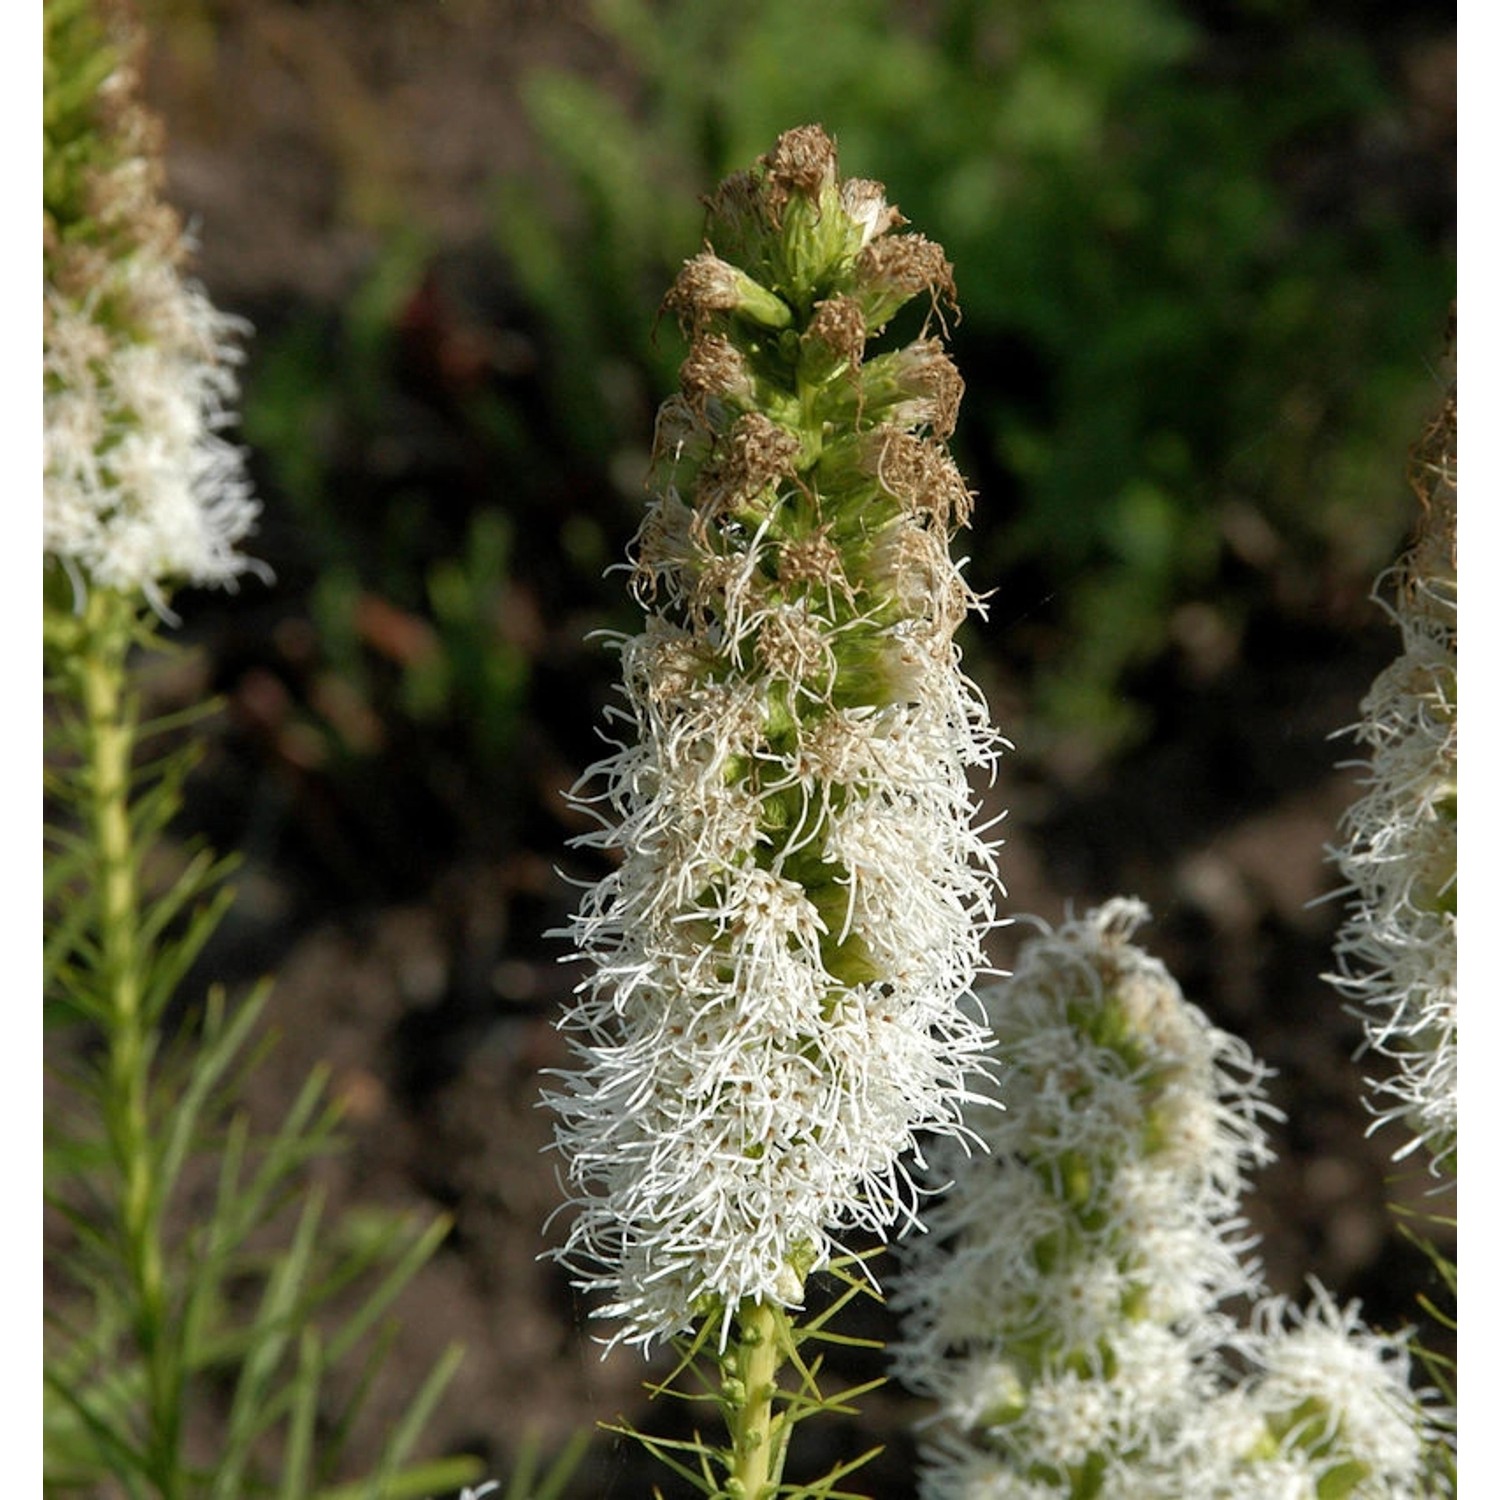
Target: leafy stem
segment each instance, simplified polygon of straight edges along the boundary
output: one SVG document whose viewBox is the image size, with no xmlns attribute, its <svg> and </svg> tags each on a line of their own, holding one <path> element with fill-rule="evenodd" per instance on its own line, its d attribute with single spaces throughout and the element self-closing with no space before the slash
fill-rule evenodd
<svg viewBox="0 0 1500 1500">
<path fill-rule="evenodd" d="M 88 596 L 82 619 L 82 648 L 73 660 L 81 706 L 83 764 L 79 781 L 85 800 L 85 825 L 97 866 L 98 942 L 97 996 L 102 1006 L 108 1061 L 101 1078 L 103 1119 L 119 1185 L 118 1232 L 135 1315 L 133 1330 L 145 1368 L 148 1392 L 146 1451 L 150 1471 L 164 1500 L 180 1495 L 181 1363 L 172 1330 L 162 1240 L 162 1199 L 149 1105 L 155 1034 L 148 998 L 147 965 L 139 882 L 140 858 L 131 811 L 132 768 L 139 730 L 138 703 L 128 684 L 127 657 L 136 632 L 133 602 L 113 591 L 95 587 Z"/>
</svg>

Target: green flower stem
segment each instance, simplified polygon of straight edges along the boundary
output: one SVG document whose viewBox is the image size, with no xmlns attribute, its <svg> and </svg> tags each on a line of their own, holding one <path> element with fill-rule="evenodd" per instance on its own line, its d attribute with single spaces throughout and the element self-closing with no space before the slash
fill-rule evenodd
<svg viewBox="0 0 1500 1500">
<path fill-rule="evenodd" d="M 149 956 L 142 941 L 138 862 L 130 804 L 133 758 L 138 728 L 137 704 L 128 683 L 127 659 L 134 634 L 135 612 L 132 602 L 114 591 L 96 587 L 89 592 L 75 669 L 85 723 L 87 820 L 95 851 L 99 912 L 101 992 L 108 1002 L 106 1025 L 105 1120 L 121 1191 L 118 1222 L 140 1350 L 149 1385 L 147 1453 L 162 1500 L 172 1500 L 181 1493 L 180 1439 L 181 1377 L 171 1334 L 162 1242 L 161 1209 L 149 1106 L 150 1072 L 156 1040 L 145 988 Z"/>
<path fill-rule="evenodd" d="M 728 1412 L 728 1423 L 733 1445 L 733 1463 L 728 1491 L 737 1500 L 765 1500 L 777 1493 L 786 1448 L 787 1426 L 784 1414 L 778 1418 L 774 1410 L 778 1373 L 784 1357 L 775 1309 L 769 1302 L 746 1299 L 741 1305 L 738 1318 L 740 1333 L 733 1364 L 737 1382 L 732 1394 L 741 1398 Z"/>
</svg>

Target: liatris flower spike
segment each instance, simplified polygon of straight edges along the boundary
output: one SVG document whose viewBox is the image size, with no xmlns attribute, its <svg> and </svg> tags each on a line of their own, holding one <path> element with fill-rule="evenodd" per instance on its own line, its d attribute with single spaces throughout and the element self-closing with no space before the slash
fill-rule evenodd
<svg viewBox="0 0 1500 1500">
<path fill-rule="evenodd" d="M 221 435 L 234 394 L 232 323 L 180 276 L 185 244 L 177 218 L 159 197 L 161 130 L 140 104 L 133 61 L 143 38 L 135 7 L 120 0 L 44 0 L 45 769 L 43 998 L 48 1020 L 45 1198 L 49 1222 L 43 1361 L 43 1493 L 156 1497 L 342 1494 L 449 1494 L 478 1467 L 462 1457 L 411 1466 L 407 1459 L 459 1356 L 451 1347 L 413 1389 L 364 1480 L 354 1482 L 345 1456 L 350 1435 L 373 1431 L 362 1409 L 381 1355 L 370 1339 L 405 1284 L 437 1249 L 448 1226 L 385 1214 L 333 1222 L 324 1212 L 323 1162 L 339 1148 L 325 1069 L 315 1070 L 271 1130 L 249 1124 L 270 982 L 195 992 L 233 894 L 225 883 L 231 864 L 182 827 L 183 795 L 212 705 L 190 701 L 153 716 L 135 668 L 141 654 L 165 647 L 170 591 L 181 584 L 230 584 L 257 565 L 238 551 L 256 516 L 238 452 Z"/>
<path fill-rule="evenodd" d="M 621 852 L 618 867 L 587 892 L 569 931 L 588 972 L 562 1022 L 577 1062 L 552 1098 L 576 1213 L 560 1257 L 616 1324 L 613 1339 L 644 1345 L 697 1328 L 722 1350 L 735 1337 L 778 1362 L 808 1275 L 836 1259 L 847 1230 L 885 1231 L 912 1218 L 914 1190 L 902 1161 L 920 1131 L 955 1132 L 988 1038 L 967 1000 L 993 913 L 992 846 L 976 826 L 967 770 L 991 766 L 1001 748 L 977 689 L 962 675 L 953 634 L 975 599 L 949 555 L 950 533 L 967 518 L 971 498 L 947 450 L 962 383 L 934 331 L 953 298 L 951 269 L 938 246 L 909 233 L 877 183 L 838 179 L 834 142 L 817 126 L 787 132 L 755 170 L 730 177 L 709 200 L 705 250 L 686 263 L 666 301 L 691 339 L 680 387 L 659 412 L 651 502 L 634 547 L 633 588 L 649 615 L 640 634 L 619 640 L 624 692 L 618 747 L 584 778 L 602 826 L 578 842 Z M 871 341 L 912 298 L 928 314 L 917 338 L 885 353 Z"/>
<path fill-rule="evenodd" d="M 1238 1209 L 1247 1169 L 1271 1158 L 1262 1127 L 1264 1071 L 1245 1047 L 1187 1003 L 1165 967 L 1130 941 L 1146 914 L 1141 902 L 1118 899 L 1027 944 L 1011 980 L 984 995 L 1004 1071 L 1006 1109 L 975 1118 L 989 1151 L 963 1155 L 944 1142 L 929 1166 L 935 1185 L 952 1184 L 926 1215 L 931 1233 L 911 1243 L 894 1299 L 905 1317 L 896 1366 L 906 1385 L 938 1402 L 926 1434 L 921 1489 L 924 1500 L 1130 1500 L 1356 1496 L 1389 1497 L 1426 1495 L 1427 1458 L 1437 1440 L 1436 1414 L 1410 1392 L 1406 1338 L 1375 1335 L 1318 1289 L 1307 1314 L 1262 1300 L 1251 1329 L 1237 1329 L 1222 1309 L 1228 1298 L 1263 1294 Z"/>
<path fill-rule="evenodd" d="M 166 619 L 170 589 L 179 584 L 230 585 L 246 570 L 265 570 L 238 550 L 259 514 L 244 473 L 243 454 L 223 436 L 233 417 L 242 322 L 219 313 L 182 270 L 189 246 L 178 218 L 162 200 L 160 129 L 138 102 L 134 60 L 139 34 L 108 26 L 114 11 L 91 0 L 49 0 L 44 9 L 46 44 L 44 219 L 44 551 L 66 574 L 79 601 L 92 584 L 144 599 Z"/>
<path fill-rule="evenodd" d="M 1364 794 L 1344 817 L 1344 843 L 1335 853 L 1353 899 L 1337 942 L 1337 983 L 1365 1024 L 1368 1046 L 1394 1061 L 1394 1072 L 1373 1085 L 1378 1123 L 1401 1119 L 1414 1134 L 1400 1154 L 1424 1145 L 1435 1174 L 1449 1179 L 1457 1173 L 1457 568 L 1456 398 L 1450 395 L 1415 456 L 1413 479 L 1424 509 L 1417 540 L 1396 574 L 1391 613 L 1402 634 L 1402 654 L 1375 681 L 1362 706 L 1363 716 L 1353 733 L 1369 751 Z"/>
</svg>

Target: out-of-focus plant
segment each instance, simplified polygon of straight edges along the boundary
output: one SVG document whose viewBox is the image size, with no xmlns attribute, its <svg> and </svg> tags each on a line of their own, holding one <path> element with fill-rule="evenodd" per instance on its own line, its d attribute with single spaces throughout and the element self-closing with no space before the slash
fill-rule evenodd
<svg viewBox="0 0 1500 1500">
<path fill-rule="evenodd" d="M 1436 1195 L 1456 1191 L 1458 1157 L 1458 744 L 1457 387 L 1451 390 L 1415 448 L 1410 475 L 1421 508 L 1414 539 L 1389 577 L 1391 617 L 1400 630 L 1401 651 L 1371 686 L 1351 734 L 1367 751 L 1362 794 L 1345 815 L 1334 857 L 1346 879 L 1349 909 L 1336 941 L 1337 972 L 1330 977 L 1364 1026 L 1366 1050 L 1385 1061 L 1386 1072 L 1367 1081 L 1374 1124 L 1403 1126 L 1406 1136 L 1394 1157 L 1425 1156 Z M 1433 1236 L 1433 1229 L 1452 1230 L 1455 1221 L 1430 1203 L 1403 1213 L 1402 1230 L 1432 1263 L 1436 1284 L 1422 1306 L 1435 1323 L 1457 1331 L 1458 1267 Z M 1439 1386 L 1452 1395 L 1453 1363 L 1433 1349 L 1418 1348 Z"/>
<path fill-rule="evenodd" d="M 466 321 L 454 332 L 429 243 L 414 231 L 391 239 L 353 297 L 336 313 L 301 315 L 272 336 L 254 370 L 246 400 L 245 431 L 264 453 L 270 476 L 300 529 L 286 587 L 306 628 L 281 633 L 293 648 L 276 664 L 287 680 L 289 705 L 270 729 L 287 759 L 343 788 L 356 826 L 363 807 L 381 819 L 417 809 L 431 835 L 433 812 L 460 826 L 478 803 L 507 804 L 536 645 L 539 580 L 525 578 L 516 551 L 545 509 L 549 493 L 526 463 L 541 460 L 525 439 L 526 419 L 496 386 L 494 331 Z M 472 338 L 457 367 L 448 340 Z"/>
<path fill-rule="evenodd" d="M 251 1128 L 242 1090 L 265 1051 L 258 1033 L 270 986 L 232 1003 L 217 986 L 197 1006 L 186 983 L 232 898 L 224 882 L 232 862 L 174 830 L 207 704 L 154 718 L 143 705 L 142 665 L 172 649 L 162 632 L 183 586 L 227 586 L 263 568 L 241 549 L 259 517 L 238 450 L 225 437 L 237 396 L 238 326 L 182 274 L 188 248 L 177 218 L 161 198 L 160 130 L 138 101 L 133 14 L 108 0 L 48 0 L 44 8 L 44 633 L 48 726 L 44 979 L 53 1077 L 44 1171 L 54 1236 L 46 1303 L 44 1468 L 46 1491 L 181 1500 L 191 1497 L 417 1497 L 474 1477 L 470 1460 L 407 1463 L 458 1355 L 450 1349 L 409 1397 L 371 1472 L 351 1485 L 340 1467 L 379 1360 L 390 1302 L 434 1251 L 447 1228 L 380 1215 L 327 1216 L 318 1167 L 338 1145 L 324 1072 L 314 1073 L 271 1133 Z"/>
<path fill-rule="evenodd" d="M 1013 977 L 984 994 L 1004 1071 L 1003 1108 L 970 1112 L 984 1151 L 936 1147 L 925 1179 L 939 1196 L 926 1215 L 931 1233 L 911 1241 L 895 1296 L 907 1319 L 897 1367 L 911 1387 L 936 1398 L 920 1485 L 924 1500 L 1193 1496 L 1209 1500 L 1261 1500 L 1267 1496 L 1423 1500 L 1453 1493 L 1449 1414 L 1434 1391 L 1412 1391 L 1411 1331 L 1379 1333 L 1317 1285 L 1303 1310 L 1267 1294 L 1239 1213 L 1248 1170 L 1272 1157 L 1258 1116 L 1267 1112 L 1261 1064 L 1185 1000 L 1167 969 L 1132 942 L 1146 908 L 1119 898 L 1024 945 Z M 1253 1300 L 1249 1322 L 1237 1322 L 1231 1298 Z"/>
<path fill-rule="evenodd" d="M 1362 796 L 1346 814 L 1336 859 L 1349 884 L 1350 910 L 1336 946 L 1340 969 L 1336 981 L 1365 1025 L 1368 1047 L 1394 1062 L 1394 1073 L 1371 1086 L 1378 1121 L 1404 1123 L 1413 1134 L 1400 1155 L 1422 1148 L 1436 1177 L 1451 1182 L 1457 1171 L 1458 979 L 1458 640 L 1456 395 L 1450 395 L 1416 451 L 1412 474 L 1422 511 L 1416 539 L 1393 575 L 1391 614 L 1401 633 L 1402 652 L 1371 686 L 1352 734 L 1368 751 Z"/>
<path fill-rule="evenodd" d="M 878 160 L 891 187 L 964 268 L 965 319 L 955 338 L 970 390 L 959 454 L 991 506 L 977 542 L 1013 613 L 1007 654 L 1029 657 L 1040 730 L 1074 729 L 1107 744 L 1138 724 L 1121 683 L 1172 642 L 1233 641 L 1249 606 L 1242 575 L 1274 560 L 1290 580 L 1365 574 L 1392 550 L 1400 527 L 1397 445 L 1423 394 L 1430 334 L 1452 289 L 1450 248 L 1383 189 L 1361 192 L 1373 143 L 1399 130 L 1398 109 L 1367 35 L 1299 8 L 1220 17 L 1213 27 L 1173 0 L 1076 0 L 1044 5 L 957 0 L 913 14 L 892 4 L 774 0 L 750 8 L 596 0 L 593 13 L 629 63 L 631 105 L 579 75 L 538 71 L 527 88 L 533 121 L 550 154 L 547 175 L 499 184 L 496 237 L 559 344 L 553 398 L 600 453 L 626 447 L 641 388 L 664 392 L 677 351 L 666 335 L 645 342 L 639 312 L 694 232 L 682 185 L 708 186 L 789 118 L 822 118 L 854 159 Z"/>
<path fill-rule="evenodd" d="M 519 1449 L 508 1481 L 489 1480 L 475 1487 L 462 1489 L 459 1500 L 560 1500 L 587 1449 L 590 1438 L 588 1431 L 578 1431 L 571 1436 L 550 1463 L 544 1465 L 541 1444 L 533 1435 L 525 1439 Z"/>
<path fill-rule="evenodd" d="M 1220 1500 L 1271 1495 L 1417 1500 L 1457 1494 L 1457 1434 L 1452 1361 L 1423 1345 L 1415 1322 L 1392 1335 L 1375 1331 L 1318 1285 L 1305 1312 L 1268 1295 L 1237 1216 L 1247 1170 L 1271 1157 L 1257 1114 L 1269 1112 L 1255 1058 L 1185 1001 L 1165 968 L 1131 942 L 1145 907 L 1119 899 L 1023 946 L 1014 976 L 983 995 L 1004 1072 L 1003 1109 L 970 1116 L 986 1151 L 962 1154 L 945 1141 L 931 1153 L 929 1235 L 912 1243 L 894 1299 L 907 1318 L 897 1366 L 912 1388 L 935 1398 L 922 1477 L 923 1500 L 1181 1495 Z M 1336 944 L 1338 985 L 1366 1026 L 1366 1046 L 1395 1065 L 1371 1086 L 1375 1124 L 1403 1123 L 1411 1134 L 1397 1157 L 1423 1150 L 1442 1187 L 1455 1185 L 1457 1164 L 1457 561 L 1456 399 L 1452 391 L 1417 447 L 1411 468 L 1422 509 L 1415 540 L 1394 573 L 1394 614 L 1403 651 L 1373 684 L 1354 734 L 1370 751 L 1363 795 L 1348 812 L 1337 858 L 1353 900 Z M 1417 1298 L 1432 1323 L 1456 1331 L 1457 1265 L 1418 1227 L 1402 1225 L 1431 1261 L 1440 1295 Z M 1250 1323 L 1237 1325 L 1228 1308 L 1235 1296 L 1252 1302 Z M 1434 1384 L 1413 1390 L 1416 1362 Z"/>
</svg>

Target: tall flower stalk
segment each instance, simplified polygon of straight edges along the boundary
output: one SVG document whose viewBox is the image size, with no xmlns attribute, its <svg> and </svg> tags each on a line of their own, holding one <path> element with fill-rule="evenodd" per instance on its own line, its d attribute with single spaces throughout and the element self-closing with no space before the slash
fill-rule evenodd
<svg viewBox="0 0 1500 1500">
<path fill-rule="evenodd" d="M 136 99 L 131 35 L 123 12 L 76 0 L 48 0 L 44 13 L 46 49 L 44 204 L 44 546 L 50 577 L 45 642 L 67 770 L 53 786 L 77 814 L 77 830 L 58 834 L 49 869 L 67 912 L 49 926 L 48 947 L 57 994 L 98 1023 L 106 1053 L 92 1082 L 113 1174 L 112 1229 L 145 1384 L 139 1462 L 163 1497 L 180 1493 L 182 1382 L 164 1267 L 163 1194 L 151 1077 L 170 982 L 160 969 L 183 970 L 223 907 L 211 898 L 178 952 L 160 942 L 162 930 L 187 903 L 210 894 L 221 872 L 210 859 L 189 867 L 170 906 L 151 912 L 143 888 L 142 855 L 163 828 L 185 768 L 180 756 L 144 791 L 135 762 L 141 715 L 127 660 L 153 633 L 151 610 L 166 616 L 168 591 L 178 583 L 226 583 L 256 564 L 237 550 L 256 516 L 239 453 L 220 435 L 234 392 L 235 326 L 180 274 L 186 247 L 177 219 L 161 204 L 159 131 Z"/>
<path fill-rule="evenodd" d="M 941 247 L 910 233 L 876 182 L 839 179 L 834 144 L 818 126 L 788 131 L 753 170 L 730 177 L 709 200 L 704 250 L 685 264 L 666 301 L 691 340 L 680 388 L 658 415 L 651 501 L 633 549 L 632 589 L 648 615 L 640 633 L 619 640 L 624 705 L 613 710 L 615 749 L 588 773 L 579 797 L 602 825 L 578 842 L 620 854 L 615 869 L 587 891 L 568 931 L 587 972 L 562 1020 L 576 1064 L 550 1096 L 576 1213 L 559 1255 L 613 1326 L 608 1341 L 643 1345 L 694 1333 L 697 1353 L 712 1360 L 729 1443 L 700 1467 L 703 1489 L 762 1500 L 781 1493 L 787 1436 L 811 1396 L 796 1323 L 810 1274 L 839 1263 L 852 1230 L 882 1234 L 911 1220 L 916 1192 L 903 1161 L 919 1132 L 955 1133 L 987 1040 L 967 1000 L 993 913 L 992 849 L 976 825 L 967 772 L 992 765 L 1000 747 L 979 694 L 961 672 L 953 633 L 976 600 L 949 555 L 950 536 L 967 519 L 971 497 L 947 450 L 963 385 L 938 336 L 955 291 Z M 889 348 L 879 338 L 894 315 L 915 300 L 914 338 Z M 777 1389 L 786 1362 L 798 1369 L 796 1394 Z"/>
<path fill-rule="evenodd" d="M 44 979 L 52 1046 L 45 1177 L 50 1211 L 43 1456 L 48 1493 L 125 1494 L 136 1500 L 230 1499 L 272 1491 L 291 1500 L 327 1493 L 367 1384 L 335 1403 L 323 1376 L 361 1350 L 394 1295 L 435 1249 L 446 1227 L 390 1220 L 345 1237 L 306 1170 L 333 1149 L 335 1114 L 319 1070 L 269 1135 L 251 1131 L 236 1090 L 257 1058 L 253 1036 L 270 987 L 263 983 L 233 1006 L 217 986 L 196 1006 L 181 991 L 228 905 L 227 860 L 172 833 L 196 754 L 190 734 L 208 705 L 152 717 L 140 688 L 139 661 L 164 650 L 174 591 L 185 585 L 227 585 L 263 567 L 240 550 L 257 517 L 240 452 L 224 435 L 234 408 L 238 326 L 183 277 L 186 237 L 161 193 L 160 130 L 138 102 L 131 11 L 113 0 L 45 0 L 44 634 L 49 740 Z M 391 1500 L 460 1484 L 476 1471 L 468 1459 L 402 1469 L 458 1354 L 451 1349 L 415 1391 L 360 1493 Z"/>
<path fill-rule="evenodd" d="M 1395 572 L 1390 612 L 1401 633 L 1402 652 L 1372 685 L 1352 734 L 1368 752 L 1364 793 L 1346 815 L 1336 859 L 1349 884 L 1350 909 L 1337 941 L 1338 984 L 1364 1023 L 1369 1048 L 1391 1060 L 1391 1072 L 1371 1085 L 1378 1123 L 1401 1120 L 1413 1134 L 1406 1152 L 1423 1147 L 1436 1177 L 1451 1181 L 1457 1166 L 1457 795 L 1458 783 L 1456 395 L 1450 394 L 1416 452 L 1412 478 L 1423 509 L 1416 540 Z"/>
</svg>

